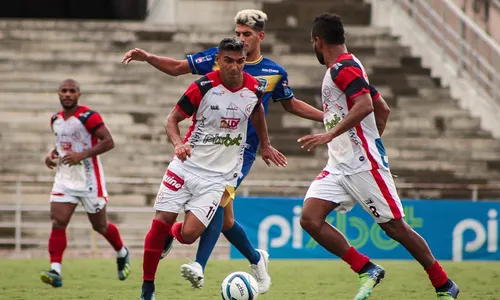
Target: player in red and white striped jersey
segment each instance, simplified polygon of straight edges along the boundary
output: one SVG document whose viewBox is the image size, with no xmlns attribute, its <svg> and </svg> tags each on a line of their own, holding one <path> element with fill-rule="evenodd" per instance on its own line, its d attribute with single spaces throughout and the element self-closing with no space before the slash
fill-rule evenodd
<svg viewBox="0 0 500 300">
<path fill-rule="evenodd" d="M 375 106 L 380 105 L 377 93 L 369 84 L 367 75 L 360 61 L 353 55 L 347 52 L 343 24 L 338 16 L 326 13 L 317 17 L 313 23 L 312 36 L 313 46 L 319 62 L 328 67 L 322 85 L 322 99 L 324 110 L 324 122 L 327 133 L 310 135 L 298 139 L 308 151 L 319 145 L 327 144 L 329 160 L 325 168 L 312 183 L 306 195 L 301 218 L 301 225 L 319 244 L 348 263 L 354 271 L 358 273 L 361 286 L 355 300 L 366 300 L 385 274 L 385 269 L 371 262 L 369 258 L 352 247 L 342 233 L 326 222 L 325 218 L 333 210 L 347 212 L 358 202 L 369 213 L 389 236 L 404 246 L 424 268 L 437 292 L 437 299 L 445 300 L 456 299 L 459 292 L 458 287 L 447 275 L 433 255 L 425 240 L 405 223 L 403 209 L 389 167 L 387 156 L 380 135 L 383 128 L 377 120 Z"/>
<path fill-rule="evenodd" d="M 107 194 L 105 180 L 99 155 L 114 148 L 114 143 L 111 135 L 99 114 L 87 107 L 78 105 L 78 101 L 81 94 L 79 84 L 71 79 L 66 79 L 60 84 L 58 92 L 62 110 L 51 117 L 51 126 L 56 138 L 56 146 L 47 157 L 45 161 L 46 166 L 52 169 L 56 166 L 56 174 L 50 198 L 50 207 L 52 227 L 48 245 L 51 265 L 51 270 L 41 273 L 42 281 L 55 287 L 62 286 L 61 268 L 63 253 L 67 245 L 66 228 L 77 205 L 81 203 L 85 209 L 94 230 L 105 237 L 117 253 L 118 278 L 125 281 L 130 272 L 129 250 L 124 246 L 119 232 L 116 226 L 107 220 L 106 212 Z"/>
</svg>

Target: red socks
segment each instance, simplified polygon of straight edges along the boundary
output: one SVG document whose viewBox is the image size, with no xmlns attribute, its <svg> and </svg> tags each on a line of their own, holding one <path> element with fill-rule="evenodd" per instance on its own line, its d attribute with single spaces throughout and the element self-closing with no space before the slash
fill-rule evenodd
<svg viewBox="0 0 500 300">
<path fill-rule="evenodd" d="M 368 257 L 358 252 L 354 247 L 350 247 L 348 251 L 343 255 L 342 259 L 350 265 L 352 270 L 357 273 L 359 273 L 366 263 L 367 263 L 371 260 Z"/>
<path fill-rule="evenodd" d="M 173 224 L 170 233 L 170 235 L 175 237 L 181 244 L 192 244 L 192 242 L 188 242 L 184 240 L 181 233 L 183 224 L 182 222 L 177 222 Z"/>
<path fill-rule="evenodd" d="M 123 247 L 123 243 L 119 232 L 117 227 L 112 223 L 108 221 L 108 228 L 104 236 L 109 243 L 111 244 L 115 251 L 120 251 Z"/>
<path fill-rule="evenodd" d="M 61 263 L 62 261 L 63 253 L 67 245 L 66 231 L 63 229 L 52 228 L 52 230 L 48 242 L 48 249 L 50 257 L 50 263 Z"/>
<path fill-rule="evenodd" d="M 448 279 L 448 277 L 446 273 L 441 266 L 437 260 L 436 260 L 433 265 L 425 269 L 432 284 L 435 288 L 441 287 L 442 286 L 447 283 Z"/>
<path fill-rule="evenodd" d="M 153 218 L 152 225 L 150 230 L 146 235 L 144 244 L 143 267 L 143 279 L 146 280 L 153 281 L 155 278 L 156 271 L 167 236 L 169 233 L 171 226 L 162 221 Z"/>
</svg>

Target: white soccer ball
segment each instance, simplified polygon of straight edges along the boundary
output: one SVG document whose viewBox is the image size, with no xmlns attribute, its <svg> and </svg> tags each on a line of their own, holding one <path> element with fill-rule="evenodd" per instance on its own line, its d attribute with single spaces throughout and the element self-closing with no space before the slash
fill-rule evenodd
<svg viewBox="0 0 500 300">
<path fill-rule="evenodd" d="M 245 272 L 235 272 L 228 275 L 223 281 L 221 285 L 221 294 L 223 300 L 256 300 L 259 293 L 257 281 L 249 274 Z"/>
</svg>

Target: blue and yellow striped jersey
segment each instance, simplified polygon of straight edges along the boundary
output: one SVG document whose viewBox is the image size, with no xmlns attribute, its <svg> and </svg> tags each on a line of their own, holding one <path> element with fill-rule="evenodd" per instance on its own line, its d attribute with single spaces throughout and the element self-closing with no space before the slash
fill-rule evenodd
<svg viewBox="0 0 500 300">
<path fill-rule="evenodd" d="M 246 62 L 243 70 L 256 78 L 259 82 L 265 86 L 265 90 L 262 101 L 266 115 L 271 97 L 274 102 L 293 99 L 294 95 L 288 84 L 287 74 L 284 68 L 271 60 L 262 56 L 254 62 Z M 204 75 L 219 68 L 214 60 L 218 50 L 217 46 L 192 55 L 187 55 L 187 59 L 192 72 L 194 74 Z M 257 151 L 259 141 L 253 126 L 249 121 L 247 137 L 248 150 L 254 153 L 258 152 Z"/>
</svg>

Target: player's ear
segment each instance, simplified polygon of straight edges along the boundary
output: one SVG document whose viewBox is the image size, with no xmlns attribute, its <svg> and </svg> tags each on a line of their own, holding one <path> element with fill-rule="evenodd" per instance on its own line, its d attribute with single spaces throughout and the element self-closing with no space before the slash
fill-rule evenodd
<svg viewBox="0 0 500 300">
<path fill-rule="evenodd" d="M 264 31 L 260 31 L 260 33 L 259 31 L 257 35 L 259 40 L 259 41 L 263 41 L 265 37 L 265 33 Z"/>
</svg>

